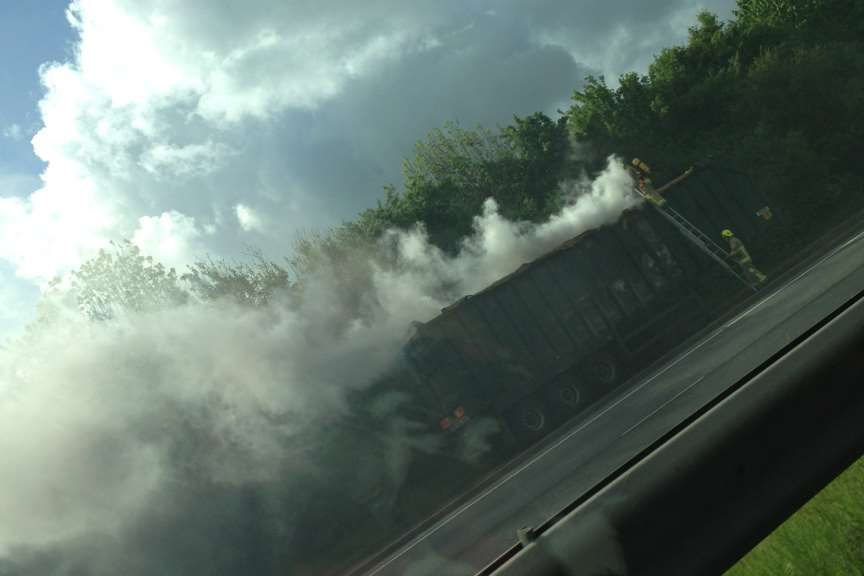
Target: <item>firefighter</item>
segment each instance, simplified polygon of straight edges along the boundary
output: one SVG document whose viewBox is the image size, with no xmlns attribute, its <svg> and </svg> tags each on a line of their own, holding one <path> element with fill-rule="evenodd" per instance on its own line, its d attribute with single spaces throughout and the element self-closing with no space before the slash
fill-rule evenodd
<svg viewBox="0 0 864 576">
<path fill-rule="evenodd" d="M 631 163 L 631 174 L 636 181 L 638 189 L 645 198 L 661 207 L 666 202 L 664 198 L 656 192 L 650 177 L 651 169 L 648 164 L 635 157 Z"/>
<path fill-rule="evenodd" d="M 751 258 L 742 241 L 736 237 L 730 229 L 724 229 L 721 234 L 724 239 L 728 242 L 730 250 L 730 256 L 737 262 L 750 278 L 753 283 L 760 284 L 764 282 L 767 277 L 758 270 L 754 265 Z"/>
</svg>

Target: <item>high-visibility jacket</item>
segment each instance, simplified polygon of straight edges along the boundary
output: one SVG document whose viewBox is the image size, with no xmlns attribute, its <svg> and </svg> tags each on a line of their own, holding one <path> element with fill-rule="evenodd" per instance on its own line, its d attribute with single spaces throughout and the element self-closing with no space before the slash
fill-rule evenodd
<svg viewBox="0 0 864 576">
<path fill-rule="evenodd" d="M 742 264 L 748 264 L 752 262 L 752 260 L 742 241 L 733 236 L 734 237 L 729 238 L 730 255 Z"/>
<path fill-rule="evenodd" d="M 747 273 L 750 277 L 752 282 L 759 284 L 763 283 L 768 278 L 764 274 L 755 267 L 749 254 L 742 241 L 733 236 L 729 238 L 730 254 Z"/>
</svg>

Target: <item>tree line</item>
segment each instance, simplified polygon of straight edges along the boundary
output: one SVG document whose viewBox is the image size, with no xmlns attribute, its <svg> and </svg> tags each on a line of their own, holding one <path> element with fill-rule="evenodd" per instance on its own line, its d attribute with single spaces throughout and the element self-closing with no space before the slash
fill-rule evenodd
<svg viewBox="0 0 864 576">
<path fill-rule="evenodd" d="M 634 72 L 622 75 L 613 87 L 601 76 L 590 76 L 572 95 L 571 105 L 556 120 L 538 112 L 494 129 L 449 123 L 429 133 L 403 162 L 403 188 L 388 185 L 377 204 L 327 232 L 302 238 L 284 262 L 270 262 L 257 254 L 247 263 L 201 260 L 180 275 L 151 260 L 129 242 L 117 243 L 74 272 L 67 293 L 90 318 L 105 319 L 118 307 L 143 311 L 158 304 L 229 298 L 245 305 L 260 306 L 282 291 L 301 297 L 304 278 L 316 269 L 351 259 L 360 246 L 372 251 L 385 230 L 423 225 L 432 243 L 446 252 L 456 252 L 486 198 L 495 198 L 502 215 L 511 220 L 540 222 L 558 210 L 566 200 L 559 183 L 582 173 L 597 172 L 609 154 L 646 159 L 655 169 L 657 182 L 672 178 L 691 164 L 707 159 L 749 174 L 760 191 L 768 197 L 779 222 L 767 242 L 777 256 L 789 256 L 849 214 L 864 207 L 864 176 L 857 166 L 864 151 L 864 6 L 856 0 L 738 0 L 733 19 L 723 22 L 708 12 L 700 13 L 684 45 L 662 49 L 643 76 Z"/>
</svg>

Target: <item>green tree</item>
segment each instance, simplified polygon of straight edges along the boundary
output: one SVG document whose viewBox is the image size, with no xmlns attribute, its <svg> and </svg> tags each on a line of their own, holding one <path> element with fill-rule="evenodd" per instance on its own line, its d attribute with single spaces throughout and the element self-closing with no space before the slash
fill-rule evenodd
<svg viewBox="0 0 864 576">
<path fill-rule="evenodd" d="M 91 320 L 108 320 L 125 311 L 143 312 L 183 304 L 188 300 L 188 294 L 180 285 L 175 270 L 155 261 L 152 257 L 143 255 L 138 247 L 127 239 L 121 242 L 112 242 L 110 250 L 100 250 L 97 256 L 83 263 L 80 268 L 71 274 L 68 293 L 81 313 Z M 60 286 L 56 281 L 53 285 L 57 290 Z"/>
<path fill-rule="evenodd" d="M 264 258 L 260 251 L 252 251 L 252 262 L 229 263 L 223 260 L 215 260 L 211 258 L 193 263 L 180 278 L 189 286 L 190 292 L 201 301 L 230 300 L 245 306 L 260 307 L 267 305 L 279 294 L 287 294 L 293 285 L 287 268 Z"/>
<path fill-rule="evenodd" d="M 558 185 L 562 178 L 573 175 L 578 169 L 576 163 L 570 161 L 570 146 L 565 116 L 556 121 L 539 112 L 523 118 L 514 117 L 514 123 L 502 129 L 502 137 L 511 150 L 512 156 L 501 158 L 499 162 L 503 178 L 499 177 L 500 186 L 496 199 L 502 207 L 504 215 L 511 215 L 514 219 L 536 221 L 547 218 L 558 206 Z"/>
<path fill-rule="evenodd" d="M 481 128 L 467 130 L 454 123 L 447 123 L 444 128 L 431 131 L 425 139 L 416 144 L 413 156 L 405 160 L 403 167 L 405 190 L 399 199 L 400 212 L 394 224 L 404 226 L 419 222 L 425 226 L 433 242 L 448 250 L 455 250 L 461 238 L 470 233 L 474 214 L 478 214 L 485 199 L 496 194 L 499 189 L 497 178 L 501 169 L 506 169 L 505 162 L 513 156 L 500 134 Z"/>
<path fill-rule="evenodd" d="M 425 227 L 432 243 L 447 251 L 458 250 L 461 240 L 472 231 L 473 218 L 481 212 L 484 200 L 491 197 L 496 200 L 503 215 L 514 220 L 543 220 L 557 208 L 560 197 L 558 181 L 574 169 L 574 163 L 569 160 L 570 147 L 565 118 L 555 122 L 540 112 L 524 118 L 515 117 L 512 124 L 495 131 L 482 128 L 466 129 L 451 122 L 431 132 L 415 145 L 414 154 L 403 163 L 404 191 L 400 192 L 391 186 L 385 187 L 385 194 L 376 206 L 361 213 L 354 221 L 343 223 L 328 234 L 307 238 L 298 246 L 296 262 L 302 270 L 325 254 L 338 257 L 344 246 L 372 246 L 386 230 L 409 228 L 419 223 Z"/>
<path fill-rule="evenodd" d="M 649 79 L 631 72 L 621 77 L 617 89 L 610 88 L 603 77 L 588 76 L 584 88 L 573 92 L 573 104 L 567 115 L 568 125 L 575 139 L 589 145 L 595 153 L 593 167 L 598 168 L 600 163 L 613 152 L 627 156 L 645 154 L 647 146 L 651 145 L 652 131 L 657 125 L 657 111 L 653 105 Z"/>
<path fill-rule="evenodd" d="M 857 0 L 738 0 L 735 14 L 738 22 L 745 27 L 772 27 L 784 29 L 788 31 L 808 31 L 812 33 L 839 32 L 845 38 L 856 38 L 855 33 L 861 29 L 862 4 Z"/>
<path fill-rule="evenodd" d="M 653 165 L 659 182 L 694 162 L 710 157 L 753 175 L 755 185 L 767 194 L 784 223 L 773 243 L 781 251 L 793 252 L 850 212 L 864 205 L 864 182 L 854 166 L 864 149 L 864 88 L 862 84 L 864 3 L 847 0 L 741 0 L 734 20 L 723 23 L 709 13 L 700 14 L 685 45 L 664 49 L 652 63 L 646 78 L 625 74 L 613 90 L 600 78 L 588 77 L 584 88 L 575 92 L 568 116 L 571 132 L 577 141 L 594 149 L 598 160 L 613 153 L 644 158 Z"/>
</svg>

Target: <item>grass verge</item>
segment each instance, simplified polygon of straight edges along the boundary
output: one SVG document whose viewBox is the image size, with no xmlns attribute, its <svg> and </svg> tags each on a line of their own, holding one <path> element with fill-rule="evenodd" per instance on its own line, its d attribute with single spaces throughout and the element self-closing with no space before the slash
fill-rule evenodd
<svg viewBox="0 0 864 576">
<path fill-rule="evenodd" d="M 864 457 L 853 464 L 760 543 L 727 572 L 725 576 L 817 576 L 821 575 L 864 576 Z"/>
</svg>

